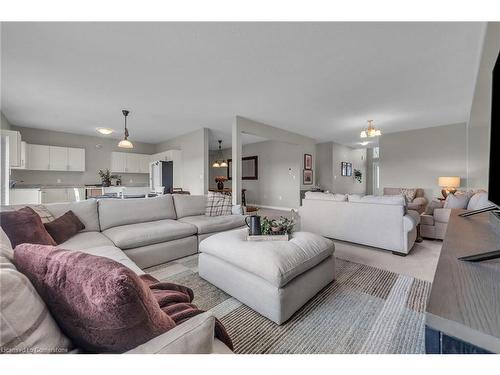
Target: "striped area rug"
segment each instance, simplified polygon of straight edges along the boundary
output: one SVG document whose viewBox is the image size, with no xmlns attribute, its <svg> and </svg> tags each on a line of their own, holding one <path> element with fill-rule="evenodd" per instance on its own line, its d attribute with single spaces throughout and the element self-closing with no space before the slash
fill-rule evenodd
<svg viewBox="0 0 500 375">
<path fill-rule="evenodd" d="M 234 343 L 236 353 L 262 354 L 269 353 L 311 354 L 316 353 L 424 353 L 424 311 L 431 284 L 425 281 L 364 265 L 337 259 L 337 279 L 321 291 L 284 324 L 279 326 L 255 312 L 251 309 L 199 277 L 197 271 L 197 255 L 146 270 L 159 279 L 182 284 L 194 289 L 195 297 L 194 303 L 201 309 L 210 310 L 222 321 Z"/>
</svg>

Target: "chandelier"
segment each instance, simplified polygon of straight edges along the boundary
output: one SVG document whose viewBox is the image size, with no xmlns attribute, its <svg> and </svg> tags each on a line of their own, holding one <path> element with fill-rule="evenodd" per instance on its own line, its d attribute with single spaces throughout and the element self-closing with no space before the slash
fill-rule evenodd
<svg viewBox="0 0 500 375">
<path fill-rule="evenodd" d="M 362 130 L 360 134 L 360 137 L 363 138 L 370 138 L 380 136 L 382 135 L 381 131 L 374 126 L 373 124 L 373 120 L 368 120 L 368 127 Z"/>
<path fill-rule="evenodd" d="M 221 168 L 228 167 L 228 163 L 222 156 L 222 151 L 221 147 L 222 143 L 222 140 L 218 140 L 219 145 L 218 148 L 218 158 L 212 165 L 212 167 L 217 168 Z"/>
</svg>

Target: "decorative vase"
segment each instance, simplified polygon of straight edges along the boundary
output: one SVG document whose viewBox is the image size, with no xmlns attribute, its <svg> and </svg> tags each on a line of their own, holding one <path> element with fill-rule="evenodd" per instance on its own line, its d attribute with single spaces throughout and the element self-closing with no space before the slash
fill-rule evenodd
<svg viewBox="0 0 500 375">
<path fill-rule="evenodd" d="M 103 180 L 102 182 L 102 186 L 105 187 L 109 187 L 111 186 L 111 182 L 108 180 Z"/>
<path fill-rule="evenodd" d="M 217 189 L 219 190 L 223 190 L 224 188 L 224 183 L 222 181 L 218 181 L 217 184 Z"/>
</svg>

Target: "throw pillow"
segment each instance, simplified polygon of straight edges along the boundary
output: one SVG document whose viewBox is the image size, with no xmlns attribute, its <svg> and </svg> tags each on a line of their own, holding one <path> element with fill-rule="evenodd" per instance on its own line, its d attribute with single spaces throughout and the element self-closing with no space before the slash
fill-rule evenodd
<svg viewBox="0 0 500 375">
<path fill-rule="evenodd" d="M 73 347 L 71 341 L 64 335 L 51 315 L 47 307 L 25 275 L 20 272 L 5 258 L 0 256 L 0 314 L 2 334 L 0 336 L 0 353 L 22 354 L 39 353 L 68 353 Z"/>
<path fill-rule="evenodd" d="M 442 201 L 436 200 L 434 200 L 430 202 L 426 208 L 425 213 L 427 215 L 433 215 L 435 209 L 438 208 L 443 208 L 444 202 Z"/>
<path fill-rule="evenodd" d="M 0 213 L 0 220 L 1 226 L 9 239 L 13 248 L 20 244 L 25 243 L 48 245 L 56 245 L 56 244 L 43 225 L 40 217 L 31 207 L 25 207 L 16 211 L 8 211 Z"/>
<path fill-rule="evenodd" d="M 407 203 L 411 203 L 414 199 L 416 195 L 417 189 L 413 188 L 401 188 L 401 193 L 404 197 L 405 195 L 406 201 Z"/>
<path fill-rule="evenodd" d="M 232 214 L 232 199 L 230 195 L 219 193 L 209 192 L 207 200 L 206 215 L 209 216 L 223 216 Z"/>
<path fill-rule="evenodd" d="M 55 218 L 52 214 L 45 206 L 40 204 L 41 205 L 28 205 L 28 207 L 32 208 L 40 217 L 43 224 L 48 223 L 54 220 L 55 220 Z"/>
<path fill-rule="evenodd" d="M 457 194 L 448 194 L 444 204 L 444 208 L 457 209 L 465 209 L 467 206 L 470 199 L 470 195 L 465 193 L 464 194 L 460 194 L 456 193 Z"/>
<path fill-rule="evenodd" d="M 14 262 L 19 271 L 27 276 L 49 308 L 54 318 L 63 331 L 73 342 L 76 346 L 87 352 L 98 353 L 121 353 L 142 344 L 174 327 L 175 323 L 166 313 L 161 310 L 151 291 L 132 270 L 113 260 L 76 251 L 63 250 L 50 246 L 24 244 L 17 247 L 14 252 Z"/>
<path fill-rule="evenodd" d="M 479 190 L 471 197 L 467 206 L 467 210 L 476 210 L 486 208 L 492 206 L 492 205 L 488 200 L 488 194 L 487 192 L 483 190 Z"/>
<path fill-rule="evenodd" d="M 71 210 L 54 220 L 48 223 L 44 224 L 45 228 L 57 244 L 61 244 L 72 237 L 85 228 L 84 224 L 80 220 Z"/>
</svg>

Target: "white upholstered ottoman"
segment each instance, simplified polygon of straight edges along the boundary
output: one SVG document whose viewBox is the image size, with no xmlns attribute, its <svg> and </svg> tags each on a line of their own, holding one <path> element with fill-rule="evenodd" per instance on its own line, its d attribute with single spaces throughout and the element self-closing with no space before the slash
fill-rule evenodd
<svg viewBox="0 0 500 375">
<path fill-rule="evenodd" d="M 199 275 L 203 278 L 264 316 L 278 324 L 285 322 L 303 305 L 324 287 L 335 279 L 334 243 L 330 240 L 310 232 L 295 232 L 289 241 L 246 241 L 247 228 L 216 234 L 200 242 Z"/>
</svg>

